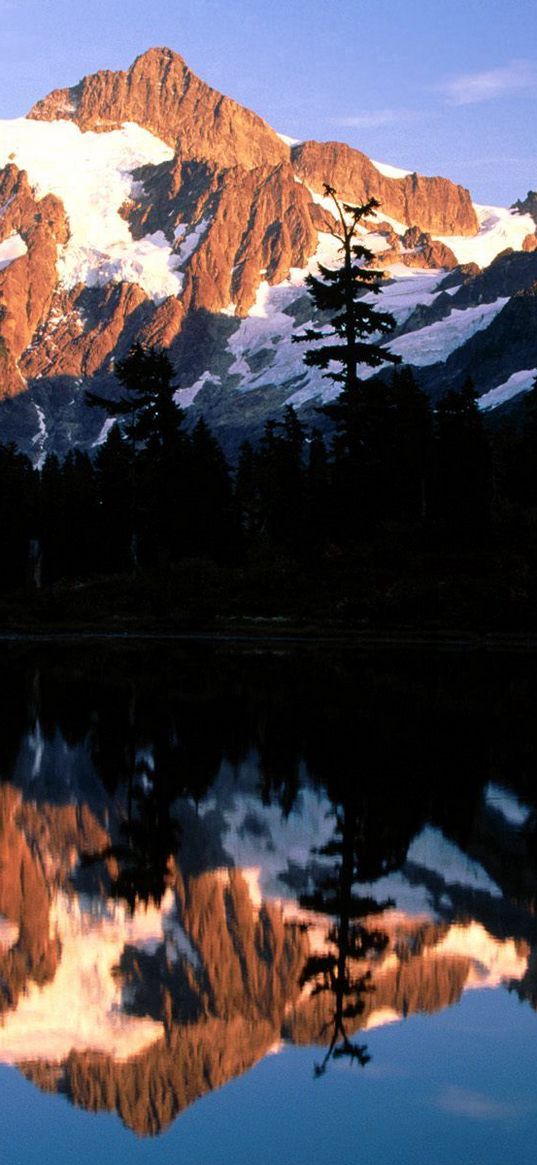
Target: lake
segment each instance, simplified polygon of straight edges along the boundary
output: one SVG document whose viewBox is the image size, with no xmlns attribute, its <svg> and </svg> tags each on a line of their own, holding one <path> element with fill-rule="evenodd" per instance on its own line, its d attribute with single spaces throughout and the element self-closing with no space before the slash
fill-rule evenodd
<svg viewBox="0 0 537 1165">
<path fill-rule="evenodd" d="M 502 1165 L 507 1157 L 533 1165 L 537 1135 L 537 782 L 537 658 L 522 654 L 362 651 L 318 644 L 89 641 L 49 644 L 16 643 L 0 648 L 0 1117 L 8 1165 L 187 1161 L 194 1165 L 332 1165 Z"/>
</svg>

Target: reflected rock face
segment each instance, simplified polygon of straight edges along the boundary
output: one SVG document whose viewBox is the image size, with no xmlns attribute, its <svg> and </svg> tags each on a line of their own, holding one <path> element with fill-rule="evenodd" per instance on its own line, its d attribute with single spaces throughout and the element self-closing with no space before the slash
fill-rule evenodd
<svg viewBox="0 0 537 1165">
<path fill-rule="evenodd" d="M 491 755 L 512 759 L 511 740 L 532 741 L 535 730 L 533 679 L 524 702 L 509 707 L 509 692 L 477 675 L 468 719 L 457 668 L 436 688 L 418 671 L 383 677 L 377 659 L 373 670 L 317 671 L 276 654 L 235 659 L 155 653 L 128 655 L 125 671 L 120 652 L 84 656 L 77 645 L 75 662 L 63 654 L 33 670 L 9 662 L 2 691 L 5 715 L 0 746 L 0 1063 L 17 1066 L 27 1079 L 91 1112 L 111 1111 L 140 1136 L 157 1135 L 199 1097 L 233 1079 L 285 1044 L 312 1045 L 311 1060 L 332 1054 L 334 1028 L 365 1047 L 370 1029 L 456 1005 L 466 991 L 510 989 L 535 1009 L 537 944 L 534 803 L 525 774 L 530 745 L 523 745 L 509 790 L 501 784 L 499 762 L 481 778 L 483 724 L 493 736 Z"/>
<path fill-rule="evenodd" d="M 0 792 L 1 930 L 0 961 L 4 1018 L 0 1034 L 0 1061 L 17 1065 L 27 1078 L 44 1090 L 58 1091 L 89 1111 L 113 1110 L 140 1136 L 161 1132 L 187 1105 L 247 1070 L 285 1040 L 301 1045 L 327 1042 L 333 1005 L 330 996 L 299 985 L 306 959 L 331 948 L 329 920 L 304 910 L 289 897 L 264 897 L 265 879 L 274 885 L 274 868 L 239 869 L 232 865 L 192 874 L 181 870 L 181 849 L 168 866 L 167 886 L 159 903 L 138 901 L 131 912 L 124 901 L 110 895 L 119 865 L 111 856 L 92 875 L 94 885 L 87 891 L 76 887 L 77 871 L 84 870 L 84 855 L 109 853 L 110 835 L 88 807 L 27 803 L 15 788 L 5 785 Z M 526 982 L 530 945 L 521 939 L 496 939 L 478 921 L 450 922 L 390 910 L 380 920 L 388 942 L 382 954 L 360 969 L 371 976 L 359 1016 L 349 1025 L 353 1032 L 454 1005 L 466 989 Z M 284 840 L 294 836 L 296 853 L 302 812 L 311 828 L 312 808 L 306 789 L 300 805 L 279 828 L 273 808 L 257 805 L 254 831 L 251 794 L 239 792 L 220 818 L 223 840 L 233 848 L 241 843 L 236 821 L 248 820 L 255 835 L 264 837 L 266 854 L 282 857 Z M 218 784 L 208 813 L 217 816 Z"/>
</svg>

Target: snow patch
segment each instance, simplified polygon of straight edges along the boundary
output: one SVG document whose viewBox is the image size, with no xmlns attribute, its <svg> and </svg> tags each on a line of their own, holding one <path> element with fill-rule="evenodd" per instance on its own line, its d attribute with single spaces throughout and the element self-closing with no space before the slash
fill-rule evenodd
<svg viewBox="0 0 537 1165">
<path fill-rule="evenodd" d="M 494 408 L 520 394 L 532 390 L 537 373 L 537 368 L 530 370 L 522 370 L 513 374 L 502 384 L 490 390 L 479 398 L 479 408 L 484 411 Z"/>
<path fill-rule="evenodd" d="M 499 889 L 479 864 L 466 856 L 437 829 L 427 825 L 409 847 L 407 861 L 438 873 L 448 883 L 460 885 L 470 889 L 482 890 L 496 897 L 501 896 Z"/>
<path fill-rule="evenodd" d="M 323 794 L 308 786 L 302 787 L 291 812 L 286 818 L 278 804 L 261 805 L 256 792 L 233 794 L 222 803 L 218 782 L 214 787 L 214 795 L 206 800 L 200 810 L 203 816 L 218 811 L 222 816 L 221 842 L 234 867 L 246 880 L 253 905 L 257 906 L 267 899 L 288 902 L 290 892 L 286 877 L 290 868 L 306 869 L 311 861 L 311 846 L 314 838 L 316 846 L 325 845 L 333 834 L 333 818 L 329 801 Z M 229 877 L 229 869 L 220 870 L 220 876 L 226 881 Z M 296 916 L 297 907 L 294 903 L 293 910 Z"/>
<path fill-rule="evenodd" d="M 170 901 L 163 901 L 162 906 L 138 907 L 132 917 L 122 904 L 59 894 L 51 906 L 51 926 L 61 941 L 62 955 L 54 979 L 43 987 L 31 984 L 15 1010 L 6 1014 L 0 1029 L 0 1062 L 13 1064 L 32 1059 L 46 1059 L 53 1062 L 63 1061 L 72 1049 L 101 1051 L 117 1059 L 125 1059 L 138 1053 L 163 1036 L 163 1025 L 149 1018 L 129 1016 L 122 1010 L 122 987 L 120 979 L 115 972 L 125 946 L 130 945 L 147 950 L 166 941 L 166 918 L 171 909 Z"/>
<path fill-rule="evenodd" d="M 207 370 L 191 385 L 176 391 L 173 398 L 176 404 L 183 408 L 188 408 L 193 402 L 198 394 L 207 383 L 211 383 L 217 385 L 221 383 L 220 377 L 214 375 Z"/>
<path fill-rule="evenodd" d="M 406 170 L 370 159 L 372 164 L 383 176 L 394 179 L 401 179 L 411 175 L 412 171 Z"/>
<path fill-rule="evenodd" d="M 454 309 L 444 318 L 415 331 L 409 332 L 389 343 L 390 350 L 401 355 L 404 360 L 418 366 L 423 366 L 446 360 L 449 354 L 459 347 L 476 333 L 487 328 L 495 317 L 508 302 L 508 298 L 500 298 L 493 302 L 466 309 Z"/>
<path fill-rule="evenodd" d="M 509 939 L 502 942 L 492 937 L 480 923 L 473 922 L 468 925 L 453 925 L 445 937 L 433 950 L 433 956 L 456 956 L 470 959 L 473 965 L 465 985 L 465 989 L 480 988 L 495 988 L 506 982 L 521 980 L 527 971 L 528 962 L 527 955 L 520 953 L 514 940 Z"/>
<path fill-rule="evenodd" d="M 485 791 L 485 800 L 486 804 L 499 811 L 510 824 L 519 827 L 524 825 L 527 821 L 530 814 L 529 808 L 518 800 L 512 793 L 500 786 L 490 782 Z"/>
<path fill-rule="evenodd" d="M 483 268 L 487 266 L 503 251 L 509 248 L 520 251 L 526 235 L 535 233 L 535 222 L 529 213 L 522 215 L 510 209 L 492 206 L 474 205 L 480 227 L 478 234 L 470 237 L 448 236 L 437 236 L 441 242 L 445 243 L 454 253 L 459 263 L 463 264 L 473 262 Z"/>
<path fill-rule="evenodd" d="M 15 260 L 27 254 L 28 249 L 26 244 L 20 234 L 15 233 L 0 243 L 0 271 L 4 270 Z"/>
<path fill-rule="evenodd" d="M 128 224 L 119 212 L 123 204 L 135 195 L 137 184 L 131 173 L 141 165 L 155 165 L 173 159 L 173 150 L 147 131 L 132 123 L 127 123 L 120 129 L 105 133 L 83 132 L 71 121 L 40 122 L 21 118 L 0 122 L 0 166 L 5 165 L 12 154 L 17 165 L 26 172 L 39 198 L 52 192 L 62 200 L 69 220 L 70 238 L 59 254 L 58 267 L 60 281 L 68 290 L 81 282 L 89 286 L 101 286 L 111 281 L 137 283 L 156 303 L 180 292 L 182 280 L 177 270 L 179 263 L 163 233 L 159 231 L 140 240 L 133 240 Z"/>
<path fill-rule="evenodd" d="M 0 952 L 6 952 L 12 948 L 18 940 L 19 936 L 19 927 L 4 916 L 0 914 Z"/>
<path fill-rule="evenodd" d="M 38 449 L 38 456 L 35 465 L 38 470 L 41 470 L 46 458 L 45 446 L 48 434 L 46 424 L 44 410 L 34 402 L 34 407 L 36 411 L 38 420 L 38 429 L 32 439 L 32 444 Z"/>
<path fill-rule="evenodd" d="M 204 217 L 192 230 L 188 231 L 188 224 L 179 224 L 175 229 L 174 234 L 176 241 L 180 241 L 180 246 L 176 254 L 178 266 L 183 267 L 190 258 L 197 248 L 208 228 L 210 224 L 210 219 Z"/>
<path fill-rule="evenodd" d="M 400 1021 L 402 1017 L 396 1010 L 386 1005 L 371 1012 L 363 1026 L 362 1030 L 370 1030 Z"/>
<path fill-rule="evenodd" d="M 284 143 L 290 147 L 296 146 L 301 144 L 300 140 L 281 133 L 277 133 L 277 135 Z"/>
<path fill-rule="evenodd" d="M 96 448 L 105 444 L 109 434 L 115 423 L 115 417 L 107 417 L 102 426 L 97 438 L 92 444 L 92 448 Z"/>
</svg>

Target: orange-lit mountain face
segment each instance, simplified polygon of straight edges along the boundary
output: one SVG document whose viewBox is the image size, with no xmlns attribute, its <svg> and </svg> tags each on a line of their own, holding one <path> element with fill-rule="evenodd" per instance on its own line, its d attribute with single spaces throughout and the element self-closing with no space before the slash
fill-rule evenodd
<svg viewBox="0 0 537 1165">
<path fill-rule="evenodd" d="M 302 365 L 301 352 L 290 343 L 291 334 L 311 311 L 303 280 L 316 261 L 338 262 L 337 243 L 329 233 L 333 218 L 323 193 L 326 181 L 353 204 L 377 197 L 382 209 L 365 230 L 377 266 L 385 271 L 385 305 L 398 319 L 398 336 L 390 343 L 434 385 L 449 361 L 454 380 L 468 373 L 464 344 L 477 334 L 481 345 L 493 344 L 497 329 L 512 333 L 506 308 L 518 315 L 529 307 L 513 297 L 530 289 L 537 278 L 535 223 L 529 202 L 516 212 L 474 206 L 469 192 L 446 178 L 429 178 L 376 163 L 342 143 L 289 143 L 255 114 L 212 89 L 190 71 L 181 57 L 167 49 L 150 49 L 125 72 L 98 72 L 71 89 L 57 89 L 33 107 L 27 118 L 0 123 L 0 396 L 18 399 L 2 409 L 4 430 L 38 459 L 76 443 L 92 447 L 99 439 L 98 420 L 83 409 L 83 387 L 110 379 L 113 362 L 137 340 L 170 348 L 187 406 L 209 415 L 222 437 L 262 422 L 268 413 L 290 401 L 304 408 L 327 392 L 326 382 Z M 508 380 L 537 363 L 528 337 L 528 350 L 517 354 L 504 343 L 502 361 L 477 387 L 483 393 L 496 392 L 491 404 L 509 395 Z M 509 272 L 500 252 L 511 252 Z"/>
</svg>

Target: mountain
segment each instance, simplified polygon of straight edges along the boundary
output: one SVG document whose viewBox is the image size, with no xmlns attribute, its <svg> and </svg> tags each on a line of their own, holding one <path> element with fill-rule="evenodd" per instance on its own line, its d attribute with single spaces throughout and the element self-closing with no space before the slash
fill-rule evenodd
<svg viewBox="0 0 537 1165">
<path fill-rule="evenodd" d="M 256 436 L 267 417 L 291 402 L 307 413 L 337 390 L 315 370 L 307 370 L 291 335 L 312 313 L 303 278 L 318 260 L 338 262 L 337 243 L 330 234 L 331 209 L 322 192 L 327 181 L 349 202 L 378 198 L 382 208 L 363 230 L 385 277 L 383 305 L 394 313 L 399 328 L 390 345 L 419 370 L 419 379 L 434 396 L 474 375 L 485 408 L 500 404 L 530 387 L 537 365 L 537 332 L 533 325 L 537 279 L 537 196 L 531 194 L 511 210 L 473 205 L 469 191 L 445 178 L 426 177 L 377 163 L 359 151 L 337 142 L 294 142 L 276 133 L 264 120 L 198 79 L 178 54 L 159 47 L 142 54 L 126 72 L 97 72 L 70 89 L 57 89 L 35 105 L 26 118 L 0 122 L 0 419 L 4 440 L 14 440 L 40 464 L 51 450 L 63 454 L 73 443 L 92 448 L 106 437 L 105 418 L 85 408 L 84 388 L 102 389 L 113 380 L 113 365 L 136 340 L 169 348 L 177 373 L 180 403 L 207 419 L 230 452 L 244 436 Z"/>
</svg>

